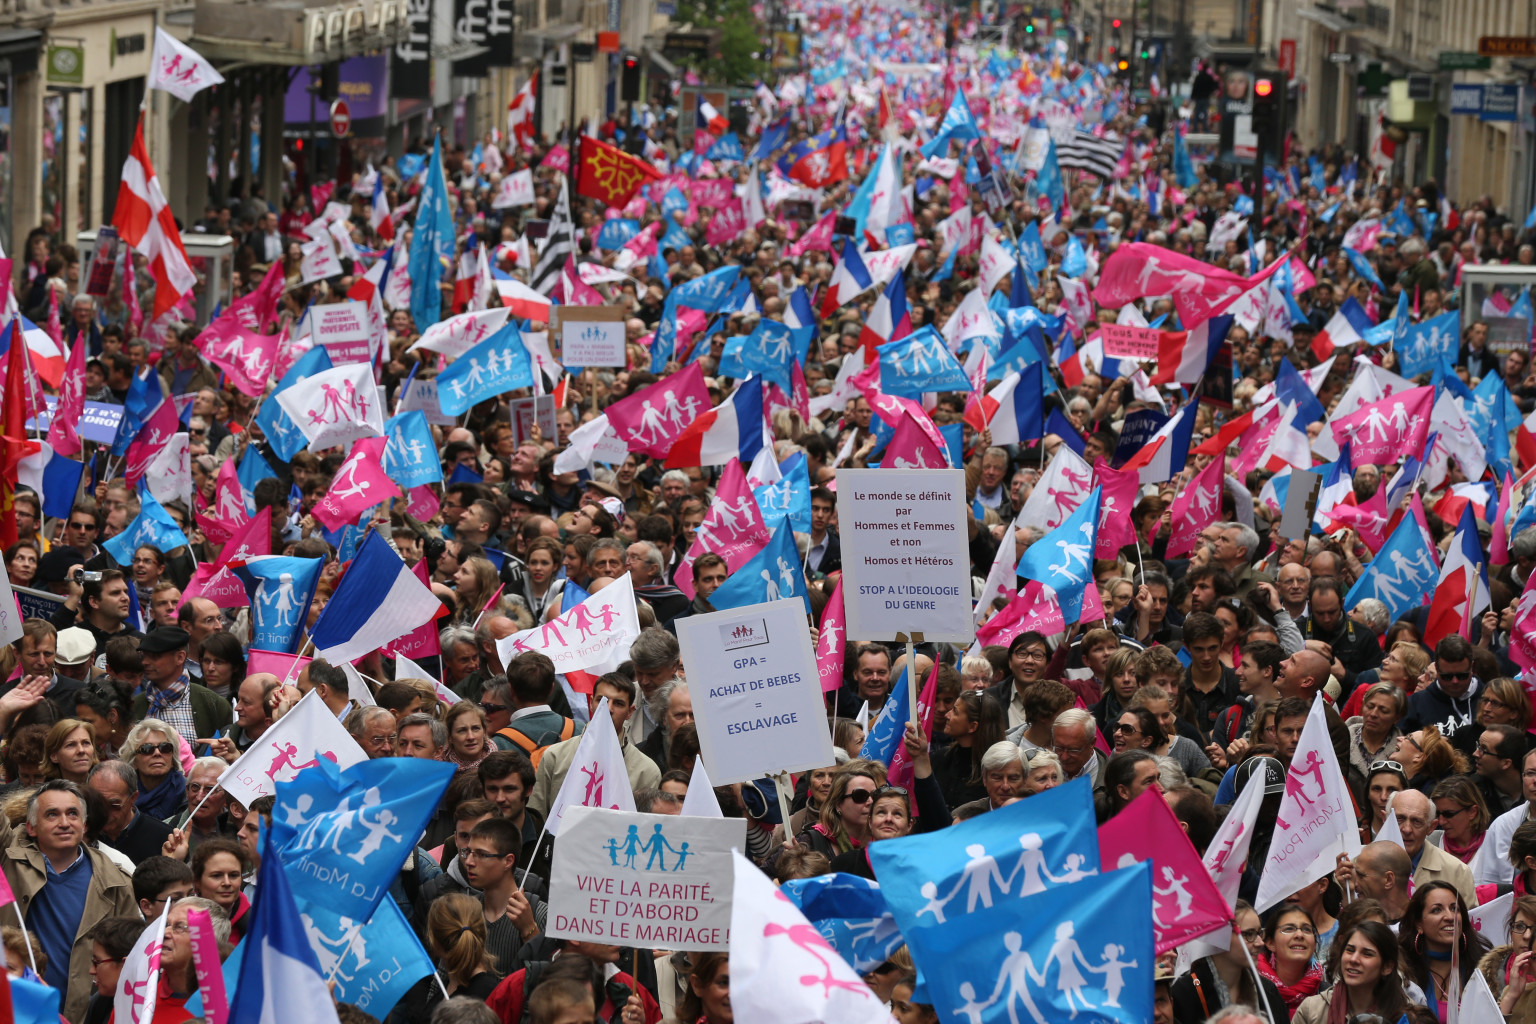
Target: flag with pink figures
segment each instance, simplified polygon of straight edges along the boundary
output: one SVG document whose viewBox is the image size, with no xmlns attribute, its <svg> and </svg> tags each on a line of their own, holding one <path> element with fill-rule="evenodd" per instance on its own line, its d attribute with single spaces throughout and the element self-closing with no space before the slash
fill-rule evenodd
<svg viewBox="0 0 1536 1024">
<path fill-rule="evenodd" d="M 771 536 L 739 460 L 734 459 L 727 463 L 718 483 L 713 501 L 704 519 L 696 529 L 696 539 L 685 554 L 675 575 L 675 586 L 691 599 L 696 595 L 692 571 L 693 562 L 705 553 L 715 553 L 724 558 L 729 572 L 734 573 L 766 545 Z"/>
<path fill-rule="evenodd" d="M 219 779 L 220 787 L 232 798 L 247 806 L 260 796 L 275 795 L 277 783 L 291 781 L 304 771 L 315 768 L 323 758 L 344 769 L 367 759 L 367 755 L 320 699 L 319 691 L 312 690 L 250 746 L 243 755 L 226 769 Z"/>
<path fill-rule="evenodd" d="M 497 641 L 497 652 L 503 664 L 511 664 L 513 659 L 524 653 L 539 652 L 550 658 L 558 673 L 595 670 L 599 672 L 611 670 L 627 659 L 630 646 L 640 633 L 638 613 L 631 576 L 627 572 L 560 616 Z"/>
<path fill-rule="evenodd" d="M 566 810 L 575 806 L 598 807 L 635 812 L 634 798 L 616 729 L 607 727 L 611 720 L 608 698 L 602 697 L 593 711 L 589 727 L 583 731 L 569 769 L 546 817 L 545 829 L 551 837 L 559 837 Z"/>
<path fill-rule="evenodd" d="M 317 451 L 336 446 L 346 446 L 361 438 L 384 436 L 384 420 L 371 365 L 365 363 L 338 365 L 301 380 L 275 395 L 279 405 L 304 435 L 311 450 Z"/>
</svg>

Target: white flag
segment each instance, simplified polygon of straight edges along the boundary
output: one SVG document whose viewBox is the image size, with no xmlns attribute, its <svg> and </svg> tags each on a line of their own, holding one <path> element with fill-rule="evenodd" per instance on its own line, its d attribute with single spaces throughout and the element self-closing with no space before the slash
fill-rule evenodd
<svg viewBox="0 0 1536 1024">
<path fill-rule="evenodd" d="M 157 27 L 147 87 L 160 89 L 168 92 L 185 102 L 190 102 L 196 93 L 209 86 L 222 83 L 226 80 L 209 62 L 190 47 L 174 38 L 162 28 Z"/>
<path fill-rule="evenodd" d="M 504 306 L 486 310 L 457 314 L 430 326 L 407 351 L 423 349 L 456 358 L 492 336 L 504 326 L 511 310 Z"/>
<path fill-rule="evenodd" d="M 586 422 L 571 432 L 568 446 L 555 457 L 554 472 L 558 474 L 588 469 L 594 462 L 615 463 L 621 464 L 628 456 L 627 444 L 610 424 L 606 414 L 600 414 L 596 419 Z"/>
<path fill-rule="evenodd" d="M 629 647 L 641 633 L 631 577 L 626 573 L 567 612 L 542 624 L 497 641 L 497 651 L 503 665 L 509 665 L 520 654 L 535 651 L 545 654 L 553 661 L 557 673 L 585 670 L 600 671 L 615 667 L 627 659 Z"/>
<path fill-rule="evenodd" d="M 502 178 L 492 204 L 494 210 L 534 204 L 535 194 L 531 169 L 524 169 Z"/>
<path fill-rule="evenodd" d="M 348 699 L 355 701 L 361 706 L 376 706 L 376 701 L 364 678 L 351 663 L 342 663 L 340 667 L 348 680 Z M 397 669 L 397 678 L 409 678 L 399 674 Z"/>
<path fill-rule="evenodd" d="M 714 793 L 713 788 L 703 764 L 703 758 L 698 758 L 689 780 L 687 789 L 680 813 L 685 816 L 724 818 L 723 812 Z"/>
<path fill-rule="evenodd" d="M 1468 910 L 1472 926 L 1496 947 L 1509 944 L 1509 917 L 1514 898 L 1514 892 L 1508 892 L 1501 896 Z"/>
<path fill-rule="evenodd" d="M 981 249 L 979 267 L 982 277 L 981 293 L 983 301 L 990 295 L 1001 279 L 1014 271 L 1017 265 L 1017 260 L 994 236 L 989 234 L 983 240 Z"/>
<path fill-rule="evenodd" d="M 292 781 L 302 771 L 318 764 L 322 757 L 345 769 L 368 759 L 367 755 L 320 699 L 313 689 L 270 728 L 235 762 L 226 769 L 219 779 L 220 786 L 233 798 L 247 806 L 260 796 L 274 795 L 276 783 Z"/>
<path fill-rule="evenodd" d="M 177 432 L 150 460 L 145 475 L 147 485 L 153 497 L 163 505 L 172 500 L 180 500 L 189 508 L 193 507 L 192 502 L 193 483 L 190 470 L 189 435 L 184 432 Z"/>
<path fill-rule="evenodd" d="M 1389 842 L 1394 843 L 1406 851 L 1405 845 L 1395 813 L 1393 803 L 1397 794 L 1395 790 L 1390 796 L 1385 807 L 1383 825 L 1374 838 L 1374 842 Z"/>
<path fill-rule="evenodd" d="M 1263 865 L 1255 909 L 1261 914 L 1301 888 L 1333 870 L 1339 852 L 1357 856 L 1361 847 L 1350 798 L 1328 732 L 1322 694 L 1315 698 L 1287 774 L 1285 792 L 1280 805 L 1269 849 Z"/>
<path fill-rule="evenodd" d="M 984 584 L 983 590 L 974 610 L 976 625 L 980 626 L 991 613 L 994 601 L 1000 596 L 1009 601 L 1018 593 L 1017 562 L 1015 527 L 1010 523 L 1005 529 L 995 559 Z"/>
<path fill-rule="evenodd" d="M 545 828 L 551 836 L 558 837 L 566 808 L 576 806 L 601 807 L 632 812 L 636 809 L 619 740 L 608 710 L 607 697 L 601 699 L 580 739 L 573 761 L 548 813 Z"/>
<path fill-rule="evenodd" d="M 1091 492 L 1092 469 L 1084 460 L 1068 447 L 1060 446 L 1052 457 L 1045 472 L 1032 491 L 1016 521 L 1020 523 L 1035 525 L 1048 532 L 1061 524 Z"/>
<path fill-rule="evenodd" d="M 745 1022 L 772 1021 L 776 1024 L 890 1024 L 891 1014 L 882 1001 L 807 919 L 749 859 L 733 850 L 734 873 L 730 935 L 730 1002 L 736 1019 Z"/>
<path fill-rule="evenodd" d="M 1229 907 L 1235 906 L 1239 885 L 1248 857 L 1251 843 L 1265 793 L 1266 774 L 1261 770 L 1254 773 L 1231 808 L 1221 828 L 1209 845 L 1202 861 L 1218 891 Z M 1226 952 L 1230 944 L 1230 931 L 1191 940 L 1181 948 L 1181 956 L 1186 953 L 1191 960 Z"/>
<path fill-rule="evenodd" d="M 362 438 L 384 435 L 384 422 L 369 363 L 357 363 L 337 366 L 307 378 L 276 394 L 277 402 L 305 435 L 311 448 L 318 451 L 332 446 L 347 445 Z"/>
<path fill-rule="evenodd" d="M 343 269 L 332 244 L 331 237 L 328 233 L 323 237 L 302 246 L 301 281 L 304 285 L 343 274 Z"/>
<path fill-rule="evenodd" d="M 160 982 L 162 953 L 165 941 L 166 921 L 173 901 L 167 900 L 159 917 L 144 930 L 123 962 L 113 1005 L 114 1019 L 129 1024 L 146 1024 L 155 1017 Z"/>
<path fill-rule="evenodd" d="M 996 336 L 1000 334 L 994 322 L 993 315 L 987 304 L 987 293 L 981 288 L 975 288 L 968 292 L 945 323 L 940 332 L 953 351 L 964 341 L 973 337 Z"/>
<path fill-rule="evenodd" d="M 424 679 L 432 682 L 438 699 L 450 707 L 464 699 L 447 687 L 424 668 L 408 657 L 397 654 L 395 679 Z"/>
<path fill-rule="evenodd" d="M 1459 1004 L 1459 1020 L 1463 1022 L 1496 1022 L 1503 1019 L 1502 1011 L 1482 971 L 1473 971 L 1462 994 Z"/>
</svg>

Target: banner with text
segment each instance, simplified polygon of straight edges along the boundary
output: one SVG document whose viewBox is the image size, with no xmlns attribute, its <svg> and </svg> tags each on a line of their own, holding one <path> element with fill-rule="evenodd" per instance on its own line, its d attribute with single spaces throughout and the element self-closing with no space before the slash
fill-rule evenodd
<svg viewBox="0 0 1536 1024">
<path fill-rule="evenodd" d="M 1113 324 L 1107 324 L 1100 327 L 1104 355 L 1113 358 L 1128 358 L 1139 360 L 1157 359 L 1160 333 L 1157 329 Z"/>
</svg>

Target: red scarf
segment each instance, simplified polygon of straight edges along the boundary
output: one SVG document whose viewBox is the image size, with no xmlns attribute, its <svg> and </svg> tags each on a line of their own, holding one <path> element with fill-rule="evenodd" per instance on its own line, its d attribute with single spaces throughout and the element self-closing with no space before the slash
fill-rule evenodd
<svg viewBox="0 0 1536 1024">
<path fill-rule="evenodd" d="M 1454 843 L 1449 836 L 1442 837 L 1442 849 L 1464 863 L 1470 864 L 1471 860 L 1483 844 L 1486 835 L 1485 831 L 1473 837 L 1472 841 L 1464 846 Z"/>
<path fill-rule="evenodd" d="M 1269 954 L 1263 954 L 1255 961 L 1259 973 L 1274 984 L 1285 1002 L 1289 1013 L 1293 1016 L 1297 1008 L 1304 999 L 1320 990 L 1324 976 L 1322 967 L 1314 962 L 1294 985 L 1287 985 L 1279 977 L 1273 965 Z"/>
</svg>

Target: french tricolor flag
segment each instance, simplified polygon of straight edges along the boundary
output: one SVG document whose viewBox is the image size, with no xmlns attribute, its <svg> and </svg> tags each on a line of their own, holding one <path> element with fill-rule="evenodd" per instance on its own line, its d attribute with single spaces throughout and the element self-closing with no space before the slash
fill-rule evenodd
<svg viewBox="0 0 1536 1024">
<path fill-rule="evenodd" d="M 335 589 L 334 600 L 320 614 L 309 636 L 319 654 L 334 663 L 349 662 L 394 641 L 443 613 L 442 601 L 422 583 L 378 532 L 369 532 Z"/>
<path fill-rule="evenodd" d="M 751 462 L 764 445 L 764 398 L 762 377 L 754 376 L 749 378 L 722 404 L 701 415 L 686 427 L 675 441 L 666 458 L 665 468 L 723 465 L 734 459 Z"/>
<path fill-rule="evenodd" d="M 1470 625 L 1491 605 L 1486 566 L 1477 530 L 1474 510 L 1469 502 L 1462 510 L 1456 533 L 1451 542 L 1425 623 L 1424 643 L 1432 648 L 1443 638 L 1454 633 L 1470 639 Z"/>
<path fill-rule="evenodd" d="M 861 330 L 860 339 L 866 350 L 866 361 L 872 364 L 877 358 L 876 348 L 880 345 L 906 337 L 912 333 L 912 326 L 906 298 L 906 287 L 904 273 L 899 270 L 877 299 L 875 304 Z"/>
<path fill-rule="evenodd" d="M 1122 471 L 1136 469 L 1142 484 L 1159 483 L 1169 480 L 1184 470 L 1188 459 L 1191 440 L 1199 408 L 1198 392 L 1196 388 L 1196 398 L 1186 404 L 1134 455 L 1121 467 Z"/>
<path fill-rule="evenodd" d="M 1212 317 L 1188 331 L 1159 332 L 1158 368 L 1150 383 L 1156 385 L 1169 383 L 1192 384 L 1201 378 L 1211 364 L 1224 341 L 1234 320 L 1232 315 L 1224 314 Z"/>
<path fill-rule="evenodd" d="M 981 399 L 982 412 L 987 420 L 994 445 L 1015 444 L 1025 440 L 1038 439 L 1043 436 L 1043 364 L 1037 362 L 1029 364 L 1022 372 L 1010 372 L 998 386 Z"/>
<path fill-rule="evenodd" d="M 852 240 L 845 239 L 842 256 L 830 281 L 821 303 L 821 316 L 826 317 L 853 300 L 861 293 L 873 286 L 873 279 Z"/>
<path fill-rule="evenodd" d="M 1319 361 L 1327 359 L 1333 355 L 1336 348 L 1345 347 L 1362 342 L 1365 335 L 1374 325 L 1362 307 L 1351 297 L 1339 308 L 1325 326 L 1313 339 L 1311 349 Z"/>
<path fill-rule="evenodd" d="M 390 216 L 390 209 L 384 192 L 382 175 L 376 175 L 371 201 L 369 220 L 371 228 L 377 232 L 380 237 L 386 240 L 393 240 L 395 233 L 393 222 Z"/>
<path fill-rule="evenodd" d="M 729 122 L 711 104 L 700 98 L 696 114 L 696 125 L 698 129 L 706 130 L 718 136 L 723 135 L 729 128 Z"/>
</svg>

